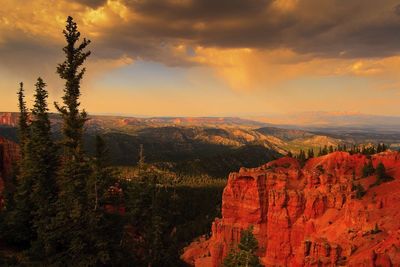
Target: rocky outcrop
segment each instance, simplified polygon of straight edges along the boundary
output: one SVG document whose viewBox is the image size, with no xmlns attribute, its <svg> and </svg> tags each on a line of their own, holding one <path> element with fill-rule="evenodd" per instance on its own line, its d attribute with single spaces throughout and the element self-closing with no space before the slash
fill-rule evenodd
<svg viewBox="0 0 400 267">
<path fill-rule="evenodd" d="M 14 163 L 19 159 L 19 146 L 15 143 L 2 137 L 0 137 L 0 210 L 2 207 L 3 199 L 2 194 L 5 185 L 10 177 L 12 173 Z"/>
<path fill-rule="evenodd" d="M 18 113 L 6 112 L 1 113 L 0 111 L 0 125 L 15 127 L 17 125 L 18 119 Z"/>
<path fill-rule="evenodd" d="M 354 155 L 344 152 L 337 152 L 309 160 L 302 169 L 294 158 L 282 158 L 254 169 L 242 169 L 237 173 L 231 173 L 223 193 L 222 218 L 214 220 L 211 238 L 194 242 L 185 249 L 182 259 L 193 266 L 203 267 L 212 266 L 220 266 L 224 258 L 232 247 L 236 245 L 240 239 L 240 231 L 253 224 L 255 235 L 259 243 L 258 254 L 264 266 L 400 266 L 400 212 L 398 208 L 400 203 L 400 154 L 396 152 L 386 152 L 375 155 L 370 158 L 361 154 Z M 362 178 L 362 168 L 370 159 L 375 166 L 380 162 L 384 163 L 388 172 L 395 180 L 376 186 L 371 186 L 376 180 L 375 176 Z M 367 192 L 362 198 L 356 197 L 355 185 L 360 183 Z"/>
</svg>

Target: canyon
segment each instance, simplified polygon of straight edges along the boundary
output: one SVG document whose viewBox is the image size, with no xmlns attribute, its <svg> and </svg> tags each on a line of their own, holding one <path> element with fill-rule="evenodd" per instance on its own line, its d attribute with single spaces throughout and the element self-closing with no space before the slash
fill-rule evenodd
<svg viewBox="0 0 400 267">
<path fill-rule="evenodd" d="M 357 154 L 351 155 L 346 152 L 336 152 L 320 157 L 309 159 L 302 168 L 295 158 L 284 157 L 256 168 L 241 168 L 239 172 L 231 173 L 223 193 L 222 202 L 222 218 L 216 218 L 212 225 L 211 237 L 203 236 L 192 242 L 185 250 L 181 258 L 191 266 L 202 267 L 214 267 L 221 266 L 224 258 L 240 240 L 241 231 L 251 226 L 259 244 L 257 253 L 263 266 L 400 266 L 400 260 L 400 160 L 400 152 L 387 151 L 371 156 Z M 384 164 L 387 174 L 395 179 L 376 185 L 377 175 L 363 177 L 362 169 L 370 160 L 375 167 L 380 163 Z M 356 192 L 362 187 L 363 194 Z"/>
</svg>

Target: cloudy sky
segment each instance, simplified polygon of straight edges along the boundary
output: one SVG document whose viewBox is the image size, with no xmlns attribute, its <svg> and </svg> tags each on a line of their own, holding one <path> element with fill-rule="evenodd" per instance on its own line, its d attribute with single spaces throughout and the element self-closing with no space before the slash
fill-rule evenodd
<svg viewBox="0 0 400 267">
<path fill-rule="evenodd" d="M 62 83 L 55 73 L 56 65 L 63 60 L 62 49 L 64 42 L 62 32 L 67 15 L 73 15 L 83 36 L 90 39 L 92 55 L 87 64 L 88 71 L 84 81 L 82 103 L 89 113 L 108 113 L 167 116 L 241 116 L 312 111 L 343 112 L 391 115 L 400 115 L 400 0 L 329 0 L 86 0 L 0 0 L 0 111 L 16 111 L 16 92 L 19 81 L 25 81 L 28 96 L 32 94 L 34 80 L 40 75 L 48 84 L 51 101 L 59 100 L 62 94 Z"/>
</svg>

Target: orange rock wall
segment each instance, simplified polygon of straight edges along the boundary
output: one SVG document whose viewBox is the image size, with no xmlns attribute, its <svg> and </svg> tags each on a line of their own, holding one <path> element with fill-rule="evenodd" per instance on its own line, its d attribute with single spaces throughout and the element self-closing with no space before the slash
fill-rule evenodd
<svg viewBox="0 0 400 267">
<path fill-rule="evenodd" d="M 336 152 L 325 156 L 310 159 L 302 169 L 296 160 L 291 158 L 283 158 L 254 169 L 242 169 L 237 173 L 231 173 L 223 193 L 222 218 L 214 220 L 211 239 L 194 242 L 185 251 L 182 257 L 187 263 L 200 267 L 219 267 L 230 249 L 239 242 L 241 230 L 253 225 L 255 235 L 259 242 L 259 255 L 264 266 L 336 266 L 340 265 L 353 266 L 400 266 L 400 186 L 400 154 L 396 152 L 386 152 L 371 156 L 374 167 L 380 162 L 385 164 L 387 171 L 396 180 L 368 188 L 377 180 L 375 176 L 361 178 L 362 168 L 369 159 L 363 155 L 351 155 L 345 152 Z M 362 199 L 356 199 L 353 184 L 360 183 L 368 191 Z M 378 234 L 373 232 L 376 224 L 379 230 Z"/>
</svg>

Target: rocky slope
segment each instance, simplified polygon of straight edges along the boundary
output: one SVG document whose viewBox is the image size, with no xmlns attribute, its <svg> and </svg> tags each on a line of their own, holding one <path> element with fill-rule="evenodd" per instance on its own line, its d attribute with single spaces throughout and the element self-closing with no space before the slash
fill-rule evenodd
<svg viewBox="0 0 400 267">
<path fill-rule="evenodd" d="M 2 125 L 14 127 L 17 125 L 18 115 L 17 113 L 7 112 L 0 112 L 0 125 Z"/>
<path fill-rule="evenodd" d="M 12 171 L 13 165 L 18 159 L 19 157 L 19 148 L 17 144 L 2 137 L 0 137 L 0 208 L 1 210 L 3 200 L 2 193 L 5 185 L 10 177 Z"/>
<path fill-rule="evenodd" d="M 193 266 L 220 266 L 223 259 L 229 251 L 240 239 L 240 232 L 250 225 L 254 225 L 254 233 L 259 242 L 258 254 L 264 266 L 400 266 L 400 170 L 400 152 L 386 152 L 375 155 L 369 159 L 363 155 L 351 155 L 345 152 L 336 152 L 325 156 L 310 159 L 302 169 L 296 160 L 291 158 L 282 158 L 257 168 L 249 169 L 242 168 L 238 173 L 231 173 L 223 193 L 222 210 L 222 218 L 214 220 L 211 238 L 200 238 L 185 249 L 182 259 Z M 381 161 L 386 167 L 387 173 L 395 179 L 377 186 L 372 186 L 377 178 L 373 176 L 362 178 L 362 168 L 370 159 L 375 167 Z M 355 184 L 361 184 L 366 190 L 366 194 L 360 198 L 356 196 Z"/>
</svg>

